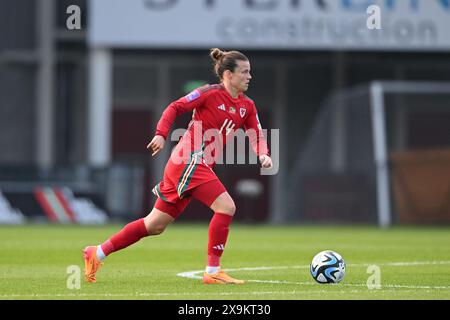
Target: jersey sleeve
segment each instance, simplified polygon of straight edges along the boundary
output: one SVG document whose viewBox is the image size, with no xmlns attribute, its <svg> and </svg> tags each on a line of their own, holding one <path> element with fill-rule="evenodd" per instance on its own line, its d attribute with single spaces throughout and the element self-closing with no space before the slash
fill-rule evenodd
<svg viewBox="0 0 450 320">
<path fill-rule="evenodd" d="M 162 115 L 157 125 L 155 135 L 160 135 L 167 139 L 170 129 L 177 116 L 193 110 L 202 106 L 205 101 L 208 92 L 210 88 L 210 85 L 206 85 L 196 89 L 191 92 L 187 95 L 169 104 L 162 114 Z"/>
<path fill-rule="evenodd" d="M 244 123 L 245 132 L 249 138 L 250 143 L 254 151 L 258 156 L 263 155 L 269 155 L 269 152 L 266 140 L 264 135 L 262 129 L 257 112 L 256 107 L 252 103 L 252 107 L 250 112 Z"/>
</svg>

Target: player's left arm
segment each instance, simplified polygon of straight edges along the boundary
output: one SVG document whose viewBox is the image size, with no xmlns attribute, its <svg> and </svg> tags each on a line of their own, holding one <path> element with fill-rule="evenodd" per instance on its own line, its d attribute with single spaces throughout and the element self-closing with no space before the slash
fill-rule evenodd
<svg viewBox="0 0 450 320">
<path fill-rule="evenodd" d="M 244 123 L 245 132 L 249 138 L 250 143 L 256 155 L 258 155 L 260 163 L 263 168 L 271 168 L 273 164 L 270 156 L 269 151 L 266 140 L 264 136 L 257 112 L 256 108 L 253 104 L 250 112 L 246 119 Z"/>
</svg>

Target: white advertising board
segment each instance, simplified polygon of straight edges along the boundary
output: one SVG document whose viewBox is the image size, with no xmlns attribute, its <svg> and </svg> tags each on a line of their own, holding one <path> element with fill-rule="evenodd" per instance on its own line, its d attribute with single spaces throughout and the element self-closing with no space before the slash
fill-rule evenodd
<svg viewBox="0 0 450 320">
<path fill-rule="evenodd" d="M 238 48 L 273 49 L 312 49 L 389 50 L 450 50 L 450 0 L 89 0 L 89 43 L 93 46 L 115 47 L 168 48 L 209 48 L 213 46 Z M 379 29 L 370 29 L 368 24 L 374 26 L 375 12 L 368 13 L 367 8 L 375 4 L 379 9 Z"/>
</svg>

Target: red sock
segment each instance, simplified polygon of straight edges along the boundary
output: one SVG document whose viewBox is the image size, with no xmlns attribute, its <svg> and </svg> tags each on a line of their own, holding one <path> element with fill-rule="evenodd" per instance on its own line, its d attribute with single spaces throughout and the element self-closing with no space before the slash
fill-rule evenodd
<svg viewBox="0 0 450 320">
<path fill-rule="evenodd" d="M 228 235 L 229 231 L 229 227 L 231 223 L 233 216 L 221 213 L 216 212 L 211 220 L 209 227 L 208 255 L 208 259 L 207 266 L 220 266 L 220 258 L 224 250 Z"/>
<path fill-rule="evenodd" d="M 101 245 L 102 250 L 106 256 L 113 252 L 118 251 L 131 245 L 138 241 L 142 238 L 148 236 L 148 232 L 145 226 L 144 220 L 143 218 L 132 222 L 126 225 L 123 229 L 106 241 Z"/>
</svg>

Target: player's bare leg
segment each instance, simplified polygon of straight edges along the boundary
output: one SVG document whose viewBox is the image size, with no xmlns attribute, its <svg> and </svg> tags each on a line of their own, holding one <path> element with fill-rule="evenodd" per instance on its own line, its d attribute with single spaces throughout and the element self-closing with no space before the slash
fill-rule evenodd
<svg viewBox="0 0 450 320">
<path fill-rule="evenodd" d="M 144 219 L 145 226 L 149 235 L 157 235 L 161 234 L 165 230 L 168 225 L 174 221 L 174 218 L 170 215 L 156 208 L 153 208 L 152 210 Z"/>
</svg>

